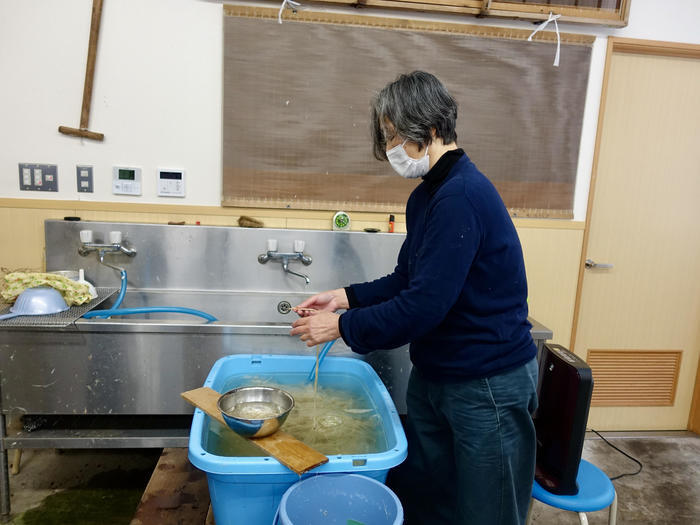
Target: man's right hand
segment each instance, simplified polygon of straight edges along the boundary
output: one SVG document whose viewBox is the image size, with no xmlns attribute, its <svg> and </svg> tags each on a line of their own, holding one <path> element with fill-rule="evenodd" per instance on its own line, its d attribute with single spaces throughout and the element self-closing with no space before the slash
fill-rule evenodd
<svg viewBox="0 0 700 525">
<path fill-rule="evenodd" d="M 313 315 L 317 312 L 321 311 L 328 312 L 334 312 L 340 309 L 345 309 L 349 308 L 348 298 L 344 288 L 337 289 L 323 292 L 310 297 L 292 309 L 301 317 L 307 317 Z"/>
</svg>

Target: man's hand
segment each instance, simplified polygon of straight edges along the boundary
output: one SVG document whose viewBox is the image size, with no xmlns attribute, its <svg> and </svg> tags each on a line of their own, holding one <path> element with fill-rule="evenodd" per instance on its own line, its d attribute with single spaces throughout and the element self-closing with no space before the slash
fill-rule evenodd
<svg viewBox="0 0 700 525">
<path fill-rule="evenodd" d="M 347 309 L 349 306 L 347 295 L 343 287 L 338 289 L 324 292 L 315 295 L 307 299 L 298 305 L 292 308 L 300 317 L 308 317 L 320 312 L 334 312 L 339 309 Z"/>
<path fill-rule="evenodd" d="M 309 347 L 337 339 L 340 335 L 339 328 L 339 315 L 331 312 L 318 312 L 316 313 L 311 313 L 296 320 L 292 325 L 292 329 L 289 335 L 300 335 L 300 339 L 305 342 Z"/>
</svg>

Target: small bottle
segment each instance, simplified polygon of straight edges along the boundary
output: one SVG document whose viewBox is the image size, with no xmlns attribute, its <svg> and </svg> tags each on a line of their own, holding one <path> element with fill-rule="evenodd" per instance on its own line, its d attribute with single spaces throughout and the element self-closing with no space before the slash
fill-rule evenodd
<svg viewBox="0 0 700 525">
<path fill-rule="evenodd" d="M 393 233 L 394 232 L 395 216 L 392 214 L 389 215 L 389 220 L 388 231 L 389 233 Z"/>
</svg>

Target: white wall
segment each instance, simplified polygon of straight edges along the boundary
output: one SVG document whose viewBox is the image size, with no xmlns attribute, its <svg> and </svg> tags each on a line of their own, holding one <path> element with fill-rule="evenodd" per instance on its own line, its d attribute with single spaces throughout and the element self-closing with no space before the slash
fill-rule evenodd
<svg viewBox="0 0 700 525">
<path fill-rule="evenodd" d="M 162 203 L 219 206 L 221 191 L 221 68 L 222 27 L 220 3 L 195 0 L 107 0 L 104 7 L 89 129 L 106 134 L 103 143 L 65 136 L 57 132 L 59 124 L 78 128 L 91 9 L 91 0 L 0 0 L 0 197 Z M 575 220 L 584 220 L 593 151 L 607 35 L 700 44 L 700 3 L 696 0 L 633 0 L 628 27 L 620 29 L 560 23 L 560 31 L 589 33 L 598 36 L 594 45 L 582 136 L 576 191 Z M 19 192 L 18 162 L 37 162 L 58 164 L 59 193 Z M 116 164 L 139 166 L 143 168 L 143 195 L 138 198 L 111 195 L 111 167 Z M 155 172 L 157 167 L 184 168 L 187 173 L 187 198 L 176 200 L 156 197 Z M 75 178 L 75 164 L 94 165 L 95 193 L 77 193 Z M 534 29 L 533 23 L 468 17 L 465 22 Z M 426 16 L 422 17 L 456 22 L 456 17 Z M 371 11 L 388 17 L 398 13 Z M 353 9 L 337 10 L 357 13 Z"/>
<path fill-rule="evenodd" d="M 89 129 L 106 134 L 104 143 L 61 135 L 57 130 L 59 125 L 79 127 L 92 0 L 0 0 L 0 119 L 0 195 L 5 197 L 50 198 L 78 200 L 178 203 L 219 206 L 221 191 L 221 80 L 222 26 L 220 5 L 192 0 L 108 0 L 104 1 Z M 59 176 L 59 193 L 19 192 L 18 162 L 57 163 Z M 143 194 L 141 198 L 111 195 L 111 167 L 116 164 L 140 166 L 143 170 Z M 182 168 L 186 169 L 187 197 L 183 200 L 156 197 L 155 170 L 159 167 Z M 94 165 L 95 193 L 77 193 L 75 164 Z"/>
</svg>

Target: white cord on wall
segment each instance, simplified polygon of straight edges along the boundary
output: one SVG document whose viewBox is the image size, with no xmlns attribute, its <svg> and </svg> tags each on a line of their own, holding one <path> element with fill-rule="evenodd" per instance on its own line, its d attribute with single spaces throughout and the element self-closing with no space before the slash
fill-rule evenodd
<svg viewBox="0 0 700 525">
<path fill-rule="evenodd" d="M 532 37 L 538 32 L 545 29 L 548 24 L 553 21 L 554 23 L 557 39 L 557 47 L 554 61 L 553 66 L 557 67 L 559 66 L 560 52 L 560 36 L 558 28 L 557 19 L 561 16 L 560 14 L 554 15 L 550 11 L 548 19 L 539 25 L 530 35 L 527 40 L 532 42 Z"/>
<path fill-rule="evenodd" d="M 282 24 L 282 13 L 285 8 L 286 7 L 294 11 L 300 7 L 300 3 L 293 0 L 283 0 L 278 13 L 278 20 L 279 24 Z"/>
</svg>

